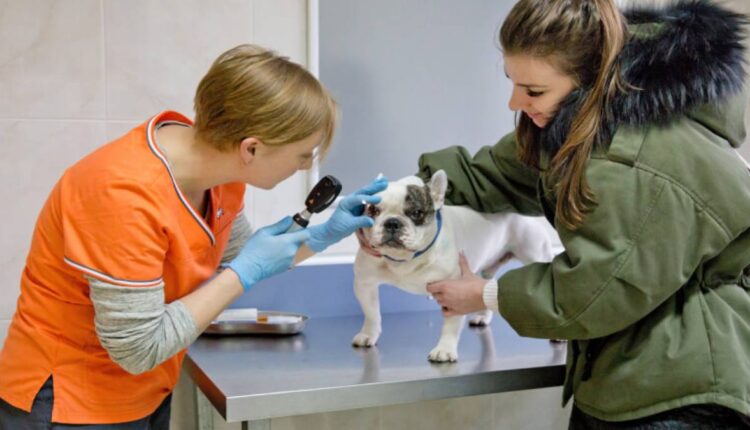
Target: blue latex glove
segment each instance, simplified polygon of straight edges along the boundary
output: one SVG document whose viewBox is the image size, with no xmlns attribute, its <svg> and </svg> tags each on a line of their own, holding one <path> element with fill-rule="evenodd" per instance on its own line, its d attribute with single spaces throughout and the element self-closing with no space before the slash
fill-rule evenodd
<svg viewBox="0 0 750 430">
<path fill-rule="evenodd" d="M 275 224 L 261 228 L 250 237 L 238 254 L 226 267 L 236 272 L 240 279 L 244 290 L 248 291 L 252 285 L 262 280 L 289 269 L 300 245 L 308 239 L 311 233 L 306 230 L 301 230 L 290 233 L 285 233 L 292 225 L 293 221 L 291 217 L 287 216 Z"/>
<path fill-rule="evenodd" d="M 316 252 L 321 252 L 331 245 L 350 235 L 360 228 L 371 227 L 374 223 L 373 219 L 363 215 L 364 207 L 363 201 L 369 204 L 378 204 L 381 200 L 380 196 L 373 195 L 386 189 L 388 182 L 386 178 L 378 178 L 368 185 L 342 199 L 339 203 L 337 208 L 329 219 L 325 223 L 309 227 L 310 237 L 306 243 L 309 248 Z"/>
</svg>

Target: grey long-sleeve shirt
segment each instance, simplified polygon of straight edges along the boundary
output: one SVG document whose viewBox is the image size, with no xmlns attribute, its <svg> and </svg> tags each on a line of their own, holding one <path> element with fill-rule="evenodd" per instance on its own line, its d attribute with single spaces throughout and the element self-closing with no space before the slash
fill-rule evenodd
<svg viewBox="0 0 750 430">
<path fill-rule="evenodd" d="M 195 321 L 189 311 L 179 299 L 167 304 L 165 300 L 163 283 L 153 287 L 140 288 L 124 287 L 108 283 L 89 277 L 90 296 L 95 310 L 95 326 L 98 338 L 112 360 L 131 374 L 139 374 L 152 369 L 193 342 L 199 335 Z M 232 261 L 253 232 L 246 217 L 242 213 L 233 222 L 230 238 L 222 258 L 222 263 Z"/>
</svg>

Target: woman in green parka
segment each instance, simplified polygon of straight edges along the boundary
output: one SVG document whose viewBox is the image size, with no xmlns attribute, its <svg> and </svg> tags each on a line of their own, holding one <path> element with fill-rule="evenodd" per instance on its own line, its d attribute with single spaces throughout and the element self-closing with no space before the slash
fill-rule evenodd
<svg viewBox="0 0 750 430">
<path fill-rule="evenodd" d="M 506 74 L 514 85 L 509 107 L 518 113 L 516 131 L 472 156 L 460 146 L 422 155 L 419 175 L 427 179 L 440 168 L 449 176 L 447 202 L 486 212 L 511 211 L 531 215 L 544 214 L 557 230 L 566 250 L 549 263 L 531 264 L 505 273 L 496 283 L 465 272 L 460 280 L 446 280 L 427 287 L 449 316 L 488 308 L 497 310 L 521 336 L 569 340 L 563 404 L 575 397 L 569 428 L 748 428 L 750 422 L 750 173 L 735 150 L 745 139 L 744 110 L 743 32 L 748 19 L 705 0 L 680 1 L 668 7 L 619 11 L 612 0 L 519 0 L 502 26 L 500 37 Z"/>
</svg>

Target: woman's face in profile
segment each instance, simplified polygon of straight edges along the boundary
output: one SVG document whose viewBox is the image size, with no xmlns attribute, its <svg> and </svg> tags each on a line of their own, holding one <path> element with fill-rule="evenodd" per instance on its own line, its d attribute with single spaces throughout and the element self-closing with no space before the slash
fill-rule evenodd
<svg viewBox="0 0 750 430">
<path fill-rule="evenodd" d="M 521 111 L 526 115 L 540 128 L 544 128 L 555 115 L 561 101 L 577 86 L 571 77 L 560 72 L 550 62 L 542 58 L 519 54 L 520 55 L 504 55 L 505 75 L 512 81 L 513 85 L 512 95 L 509 102 L 509 108 L 513 111 Z"/>
</svg>

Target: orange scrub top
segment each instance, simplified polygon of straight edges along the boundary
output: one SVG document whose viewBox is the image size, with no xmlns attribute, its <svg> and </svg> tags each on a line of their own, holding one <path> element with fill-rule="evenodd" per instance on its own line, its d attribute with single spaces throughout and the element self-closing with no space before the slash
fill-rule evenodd
<svg viewBox="0 0 750 430">
<path fill-rule="evenodd" d="M 177 382 L 185 349 L 146 373 L 131 375 L 111 360 L 99 341 L 94 327 L 94 312 L 85 275 L 116 285 L 136 288 L 164 284 L 165 301 L 169 303 L 191 292 L 215 273 L 228 240 L 233 220 L 243 207 L 245 184 L 237 183 L 221 185 L 210 190 L 210 202 L 205 219 L 192 208 L 176 183 L 165 156 L 155 143 L 154 131 L 159 124 L 174 122 L 190 125 L 191 121 L 179 113 L 167 111 L 156 116 L 122 137 L 99 148 L 68 169 L 57 183 L 39 215 L 21 281 L 21 292 L 0 359 L 0 398 L 20 409 L 30 411 L 37 392 L 51 374 L 54 381 L 53 422 L 89 424 L 126 422 L 142 418 L 152 413 L 172 390 Z"/>
</svg>

